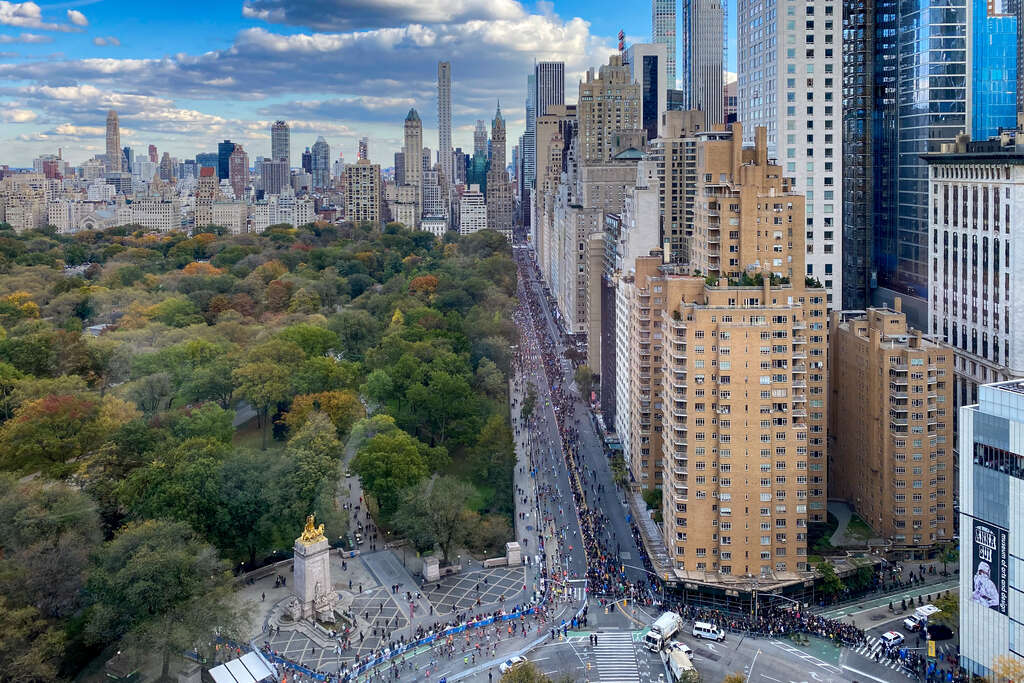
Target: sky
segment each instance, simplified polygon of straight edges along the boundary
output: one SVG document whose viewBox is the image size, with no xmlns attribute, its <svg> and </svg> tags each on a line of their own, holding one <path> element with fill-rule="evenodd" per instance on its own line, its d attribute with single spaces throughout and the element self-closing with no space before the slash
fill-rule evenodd
<svg viewBox="0 0 1024 683">
<path fill-rule="evenodd" d="M 566 62 L 567 102 L 576 101 L 577 82 L 589 67 L 603 64 L 616 48 L 616 34 L 623 29 L 630 43 L 650 40 L 650 0 L 626 4 L 612 0 L 570 0 L 523 2 L 512 0 L 184 0 L 169 3 L 87 0 L 47 3 L 0 1 L 0 165 L 31 166 L 34 157 L 61 152 L 74 165 L 105 151 L 105 117 L 111 107 L 119 112 L 122 145 L 144 150 L 150 143 L 180 159 L 212 151 L 223 138 L 242 143 L 251 158 L 270 155 L 270 124 L 278 118 L 290 122 L 292 165 L 299 165 L 301 151 L 322 135 L 331 145 L 331 157 L 354 161 L 359 137 L 369 137 L 371 160 L 389 167 L 402 144 L 403 122 L 410 107 L 415 107 L 424 123 L 424 146 L 437 150 L 437 61 L 452 63 L 453 146 L 472 150 L 472 131 L 478 118 L 490 122 L 499 101 L 508 127 L 508 154 L 524 129 L 525 81 L 535 59 Z M 728 11 L 734 37 L 734 2 Z M 734 38 L 728 56 L 735 63 Z"/>
</svg>

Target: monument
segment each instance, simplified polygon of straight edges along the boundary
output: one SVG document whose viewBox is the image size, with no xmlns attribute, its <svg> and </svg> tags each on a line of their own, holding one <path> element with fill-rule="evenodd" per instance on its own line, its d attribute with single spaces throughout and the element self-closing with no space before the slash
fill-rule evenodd
<svg viewBox="0 0 1024 683">
<path fill-rule="evenodd" d="M 294 568 L 293 586 L 294 598 L 289 607 L 293 619 L 316 619 L 320 621 L 331 623 L 335 622 L 334 608 L 338 598 L 331 581 L 329 544 L 324 532 L 324 525 L 314 526 L 314 515 L 308 515 L 302 534 L 296 540 L 294 546 Z"/>
</svg>

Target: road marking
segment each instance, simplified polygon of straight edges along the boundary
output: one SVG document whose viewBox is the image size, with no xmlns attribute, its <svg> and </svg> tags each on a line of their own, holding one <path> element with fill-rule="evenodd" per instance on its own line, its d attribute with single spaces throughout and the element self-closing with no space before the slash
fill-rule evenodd
<svg viewBox="0 0 1024 683">
<path fill-rule="evenodd" d="M 762 678 L 772 681 L 774 681 L 777 683 L 781 683 L 783 682 L 779 679 L 774 678 L 762 673 L 763 674 L 760 674 Z"/>
<path fill-rule="evenodd" d="M 850 671 L 858 675 L 866 677 L 879 683 L 889 683 L 883 679 L 878 678 L 872 675 L 866 673 L 854 668 L 847 665 L 843 665 L 843 669 Z"/>
<path fill-rule="evenodd" d="M 757 658 L 762 650 L 758 649 L 752 661 L 750 666 L 750 670 L 747 677 L 747 683 L 750 681 L 750 677 L 753 673 L 755 663 Z"/>
</svg>

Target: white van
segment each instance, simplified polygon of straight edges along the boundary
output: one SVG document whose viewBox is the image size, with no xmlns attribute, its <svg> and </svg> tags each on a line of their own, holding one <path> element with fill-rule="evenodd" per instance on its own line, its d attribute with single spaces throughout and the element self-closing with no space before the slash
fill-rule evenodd
<svg viewBox="0 0 1024 683">
<path fill-rule="evenodd" d="M 725 631 L 707 622 L 695 622 L 692 631 L 692 636 L 712 640 L 721 641 L 725 641 Z"/>
</svg>

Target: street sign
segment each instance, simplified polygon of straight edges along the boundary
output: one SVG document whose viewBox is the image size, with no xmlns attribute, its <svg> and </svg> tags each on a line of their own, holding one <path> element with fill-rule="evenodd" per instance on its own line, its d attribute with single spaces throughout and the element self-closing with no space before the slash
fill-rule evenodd
<svg viewBox="0 0 1024 683">
<path fill-rule="evenodd" d="M 928 657 L 935 658 L 936 656 L 936 644 L 934 640 L 929 640 L 927 644 L 928 646 Z"/>
</svg>

